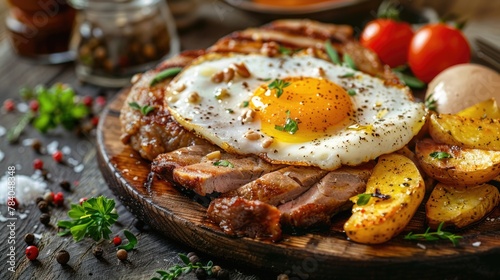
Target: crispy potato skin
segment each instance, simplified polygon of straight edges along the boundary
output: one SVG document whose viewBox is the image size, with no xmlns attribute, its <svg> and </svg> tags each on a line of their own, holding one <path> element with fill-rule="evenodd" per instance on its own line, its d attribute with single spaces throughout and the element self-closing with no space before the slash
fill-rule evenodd
<svg viewBox="0 0 500 280">
<path fill-rule="evenodd" d="M 434 140 L 439 143 L 443 143 L 451 145 L 456 145 L 462 147 L 500 151 L 500 119 L 476 118 L 471 118 L 457 115 L 439 114 L 431 114 L 429 121 L 429 133 Z"/>
<path fill-rule="evenodd" d="M 500 174 L 500 151 L 492 151 L 477 149 L 462 148 L 458 146 L 437 143 L 431 139 L 424 139 L 417 142 L 415 149 L 416 156 L 421 168 L 426 174 L 442 183 L 459 186 L 476 185 L 488 182 Z M 450 155 L 451 158 L 438 159 L 431 156 L 432 152 L 444 152 Z"/>
<path fill-rule="evenodd" d="M 500 200 L 500 195 L 498 189 L 492 185 L 486 184 L 471 186 L 455 186 L 438 183 L 435 187 L 426 204 L 426 215 L 429 227 L 434 229 L 438 227 L 441 222 L 445 222 L 443 226 L 454 226 L 458 228 L 462 228 L 480 220 L 497 206 Z"/>
<path fill-rule="evenodd" d="M 425 186 L 424 181 L 417 167 L 411 160 L 404 156 L 395 153 L 381 156 L 380 156 L 371 176 L 367 183 L 366 194 L 380 193 L 391 197 L 384 199 L 372 196 L 366 205 L 353 205 L 352 214 L 348 221 L 344 225 L 344 229 L 348 237 L 355 242 L 369 244 L 379 244 L 387 241 L 401 232 L 412 218 L 423 199 L 425 194 Z M 354 203 L 358 202 L 358 196 L 351 198 Z"/>
</svg>

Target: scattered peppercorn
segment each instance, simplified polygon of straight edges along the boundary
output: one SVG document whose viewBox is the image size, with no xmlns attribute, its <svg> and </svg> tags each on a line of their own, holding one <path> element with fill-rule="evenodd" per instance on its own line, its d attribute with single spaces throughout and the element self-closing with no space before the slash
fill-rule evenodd
<svg viewBox="0 0 500 280">
<path fill-rule="evenodd" d="M 32 112 L 37 112 L 39 108 L 39 102 L 36 100 L 31 100 L 29 104 L 29 107 Z"/>
<path fill-rule="evenodd" d="M 99 117 L 95 116 L 91 118 L 91 124 L 95 127 L 97 127 L 99 122 Z"/>
<path fill-rule="evenodd" d="M 224 269 L 222 269 L 217 273 L 216 278 L 220 280 L 228 280 L 229 278 L 229 271 Z"/>
<path fill-rule="evenodd" d="M 15 104 L 13 100 L 11 99 L 6 99 L 3 104 L 4 108 L 7 112 L 10 112 L 14 110 L 15 106 Z"/>
<path fill-rule="evenodd" d="M 35 238 L 34 234 L 30 233 L 27 233 L 24 237 L 24 241 L 29 245 L 33 245 Z"/>
<path fill-rule="evenodd" d="M 100 96 L 96 97 L 95 101 L 97 106 L 104 107 L 106 104 L 106 98 L 103 96 Z"/>
<path fill-rule="evenodd" d="M 92 97 L 87 95 L 88 96 L 84 96 L 82 100 L 82 102 L 85 106 L 90 107 L 91 107 L 93 102 L 93 98 Z"/>
<path fill-rule="evenodd" d="M 40 159 L 36 158 L 33 162 L 33 168 L 36 170 L 42 170 L 44 165 L 43 161 Z"/>
<path fill-rule="evenodd" d="M 195 264 L 199 262 L 200 262 L 200 261 L 199 257 L 195 254 L 191 256 L 190 255 L 189 259 L 191 263 Z"/>
<path fill-rule="evenodd" d="M 60 150 L 56 150 L 56 151 L 52 153 L 52 156 L 53 160 L 59 163 L 61 163 L 63 160 L 63 154 Z"/>
<path fill-rule="evenodd" d="M 13 197 L 9 198 L 7 198 L 7 205 L 17 210 L 19 206 L 19 202 L 18 202 L 17 198 Z"/>
<path fill-rule="evenodd" d="M 196 253 L 194 252 L 189 252 L 189 254 L 188 252 L 186 256 L 189 258 L 192 256 L 196 255 Z"/>
<path fill-rule="evenodd" d="M 34 260 L 38 257 L 39 251 L 39 250 L 36 246 L 32 245 L 31 245 L 26 248 L 25 253 L 26 257 L 30 260 Z"/>
<path fill-rule="evenodd" d="M 67 191 L 69 191 L 71 187 L 70 181 L 69 183 L 67 180 L 62 180 L 64 181 L 61 181 L 59 185 L 60 185 L 61 188 Z"/>
<path fill-rule="evenodd" d="M 127 251 L 123 249 L 119 249 L 116 254 L 118 259 L 122 261 L 126 260 L 128 256 L 128 255 Z"/>
<path fill-rule="evenodd" d="M 96 258 L 100 258 L 102 257 L 104 252 L 102 248 L 103 247 L 97 246 L 93 249 L 93 254 Z"/>
<path fill-rule="evenodd" d="M 119 246 L 122 242 L 122 240 L 119 236 L 115 236 L 113 239 L 113 243 L 115 246 Z"/>
<path fill-rule="evenodd" d="M 34 139 L 32 142 L 31 146 L 34 151 L 38 153 L 41 153 L 41 149 L 42 145 L 41 141 L 37 139 Z"/>
<path fill-rule="evenodd" d="M 207 278 L 207 273 L 204 268 L 198 268 L 195 270 L 195 274 L 197 278 L 198 279 L 203 280 Z"/>
<path fill-rule="evenodd" d="M 56 258 L 57 262 L 63 265 L 67 264 L 70 258 L 70 255 L 66 250 L 62 250 L 57 253 Z"/>
<path fill-rule="evenodd" d="M 48 192 L 44 194 L 44 200 L 48 203 L 52 203 L 54 198 L 54 193 L 52 192 Z"/>
<path fill-rule="evenodd" d="M 82 205 L 83 203 L 84 202 L 88 200 L 88 198 L 84 197 L 83 197 L 79 199 L 79 204 Z"/>
<path fill-rule="evenodd" d="M 44 201 L 45 201 L 43 197 L 38 197 L 35 199 L 35 203 L 38 205 L 39 202 Z"/>
<path fill-rule="evenodd" d="M 37 205 L 39 210 L 43 213 L 47 213 L 49 210 L 49 208 L 47 203 L 44 199 L 43 201 L 40 201 Z"/>
<path fill-rule="evenodd" d="M 47 213 L 42 213 L 39 218 L 41 223 L 45 225 L 48 225 L 50 222 L 50 215 Z"/>
<path fill-rule="evenodd" d="M 286 274 L 280 274 L 279 276 L 278 274 L 277 280 L 289 280 L 289 276 Z"/>
<path fill-rule="evenodd" d="M 221 267 L 217 265 L 213 266 L 211 269 L 212 275 L 216 276 L 217 274 L 221 269 Z"/>
<path fill-rule="evenodd" d="M 62 192 L 59 192 L 55 194 L 53 199 L 53 203 L 57 206 L 62 206 L 64 202 L 64 196 Z"/>
</svg>

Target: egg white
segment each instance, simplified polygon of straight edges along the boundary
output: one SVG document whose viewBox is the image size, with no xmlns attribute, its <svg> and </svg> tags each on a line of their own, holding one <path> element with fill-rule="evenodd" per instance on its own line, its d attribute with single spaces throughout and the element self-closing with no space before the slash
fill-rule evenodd
<svg viewBox="0 0 500 280">
<path fill-rule="evenodd" d="M 230 54 L 222 56 L 211 56 L 203 57 L 186 68 L 174 78 L 167 89 L 166 102 L 172 115 L 181 125 L 226 150 L 233 153 L 258 155 L 273 163 L 281 163 L 312 166 L 317 166 L 323 169 L 333 170 L 343 165 L 357 165 L 402 148 L 417 134 L 424 122 L 426 112 L 423 104 L 414 102 L 409 90 L 405 87 L 385 85 L 382 80 L 344 66 L 335 65 L 325 60 L 305 55 L 297 56 L 269 57 L 257 54 L 249 55 Z M 337 129 L 313 140 L 299 143 L 288 143 L 274 140 L 270 146 L 262 144 L 273 138 L 261 132 L 261 124 L 259 120 L 243 122 L 241 115 L 250 108 L 241 105 L 250 100 L 258 87 L 275 79 L 283 79 L 287 77 L 312 77 L 326 79 L 341 86 L 347 90 L 354 89 L 357 94 L 350 96 L 354 107 L 353 115 L 342 129 Z M 243 63 L 252 75 L 248 79 L 236 75 L 232 81 L 225 83 L 214 83 L 211 79 L 213 74 L 229 66 L 234 63 Z M 244 136 L 249 130 L 261 133 L 261 140 L 249 140 Z M 223 88 L 229 94 L 219 99 L 214 96 Z M 356 73 L 353 78 L 342 78 L 347 73 Z M 193 103 L 193 93 L 198 98 Z"/>
</svg>

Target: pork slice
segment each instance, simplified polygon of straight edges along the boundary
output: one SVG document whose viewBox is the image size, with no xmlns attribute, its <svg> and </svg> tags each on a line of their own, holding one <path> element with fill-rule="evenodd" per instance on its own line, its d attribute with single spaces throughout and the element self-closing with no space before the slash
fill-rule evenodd
<svg viewBox="0 0 500 280">
<path fill-rule="evenodd" d="M 220 151 L 220 149 L 213 145 L 194 145 L 192 146 L 184 147 L 168 153 L 164 153 L 157 156 L 153 161 L 151 165 L 151 170 L 163 178 L 169 180 L 173 179 L 172 175 L 174 168 L 195 164 L 200 162 L 209 154 L 216 151 Z"/>
<path fill-rule="evenodd" d="M 173 171 L 173 180 L 186 188 L 191 189 L 198 194 L 203 196 L 214 192 L 225 193 L 233 190 L 268 173 L 283 167 L 283 165 L 270 164 L 256 156 L 249 156 L 245 157 L 227 153 L 221 153 L 221 160 L 211 160 L 185 166 L 175 168 Z"/>
<path fill-rule="evenodd" d="M 269 239 L 276 241 L 281 238 L 280 213 L 276 207 L 263 202 L 236 197 L 230 198 L 218 198 L 212 201 L 209 206 L 207 212 L 208 218 L 219 225 L 222 230 L 227 234 L 239 236 L 247 236 L 253 238 L 262 238 Z"/>
<path fill-rule="evenodd" d="M 332 216 L 343 209 L 350 204 L 349 198 L 365 191 L 366 183 L 371 173 L 371 168 L 366 167 L 359 168 L 343 167 L 337 170 L 330 172 L 311 188 L 306 192 L 296 199 L 288 202 L 278 207 L 282 214 L 281 221 L 282 225 L 298 228 L 307 228 L 315 226 L 329 225 Z"/>
<path fill-rule="evenodd" d="M 251 200 L 258 200 L 273 205 L 277 205 L 291 200 L 299 196 L 320 180 L 320 179 L 329 172 L 313 167 L 307 167 L 289 166 L 264 175 L 257 179 L 233 191 L 224 194 L 224 197 L 236 196 Z"/>
</svg>

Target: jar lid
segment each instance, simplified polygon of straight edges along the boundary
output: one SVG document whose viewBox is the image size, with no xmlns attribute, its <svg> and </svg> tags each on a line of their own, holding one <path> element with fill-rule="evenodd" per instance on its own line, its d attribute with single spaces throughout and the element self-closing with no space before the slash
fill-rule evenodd
<svg viewBox="0 0 500 280">
<path fill-rule="evenodd" d="M 68 0 L 70 5 L 77 9 L 87 9 L 89 8 L 104 11 L 108 11 L 106 10 L 112 11 L 142 7 L 158 3 L 158 2 L 162 0 Z"/>
</svg>

